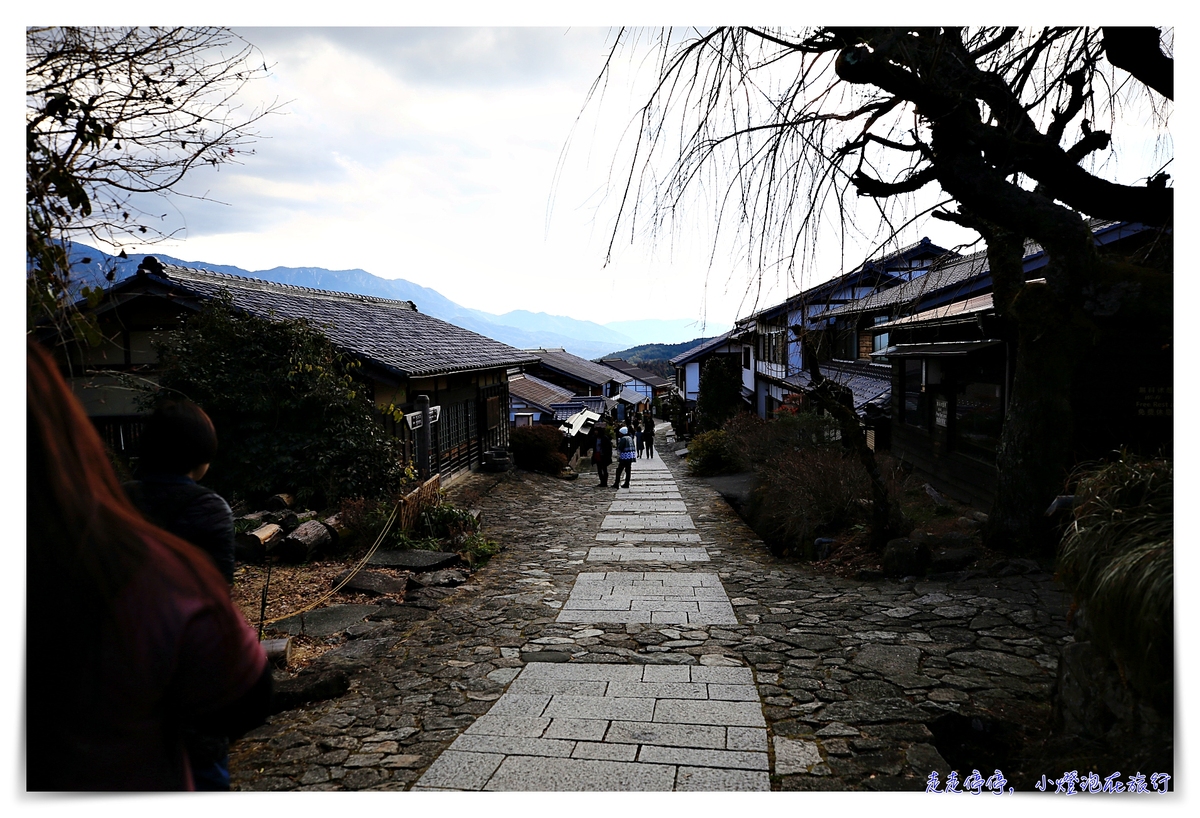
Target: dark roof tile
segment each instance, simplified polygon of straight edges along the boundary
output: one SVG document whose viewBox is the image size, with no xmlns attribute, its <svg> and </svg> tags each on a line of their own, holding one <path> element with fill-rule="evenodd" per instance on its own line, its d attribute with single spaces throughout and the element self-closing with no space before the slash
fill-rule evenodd
<svg viewBox="0 0 1200 818">
<path fill-rule="evenodd" d="M 321 290 L 163 264 L 169 283 L 210 299 L 223 290 L 230 293 L 235 307 L 255 315 L 308 320 L 342 349 L 405 376 L 424 377 L 534 363 L 537 358 L 502 343 L 419 312 L 412 302 Z M 136 282 L 142 275 L 123 282 Z"/>
<path fill-rule="evenodd" d="M 541 365 L 550 370 L 559 372 L 583 383 L 600 386 L 612 381 L 623 383 L 628 379 L 624 374 L 604 365 L 596 363 L 559 349 L 533 349 L 524 351 L 540 359 Z"/>
</svg>

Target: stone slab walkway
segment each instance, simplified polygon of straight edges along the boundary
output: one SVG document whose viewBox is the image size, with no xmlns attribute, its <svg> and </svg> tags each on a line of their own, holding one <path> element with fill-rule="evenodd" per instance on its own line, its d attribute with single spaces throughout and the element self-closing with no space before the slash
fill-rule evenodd
<svg viewBox="0 0 1200 818">
<path fill-rule="evenodd" d="M 802 564 L 777 561 L 720 497 L 668 453 L 665 460 L 636 460 L 629 490 L 599 489 L 585 475 L 573 483 L 525 473 L 465 478 L 450 492 L 491 482 L 491 490 L 470 504 L 482 510 L 486 535 L 503 543 L 506 550 L 443 599 L 425 620 L 393 619 L 345 631 L 352 638 L 320 661 L 352 673 L 349 693 L 275 716 L 230 748 L 234 789 L 674 790 L 825 789 L 921 790 L 931 769 L 949 770 L 942 725 L 962 715 L 982 717 L 1017 731 L 1047 722 L 1059 647 L 1067 640 L 1065 595 L 1049 575 L 975 572 L 934 580 L 860 581 L 813 574 Z M 626 504 L 682 501 L 682 512 Z M 662 518 L 687 528 L 651 528 Z M 1011 781 L 1020 773 L 1000 762 Z"/>
<path fill-rule="evenodd" d="M 768 734 L 752 672 L 747 667 L 648 665 L 629 660 L 622 664 L 529 664 L 517 674 L 503 696 L 443 752 L 418 781 L 414 789 L 499 790 L 769 790 Z M 633 624 L 690 627 L 739 624 L 717 573 L 677 570 L 579 572 L 556 621 L 591 625 Z M 644 498 L 648 484 L 677 495 L 673 476 L 660 459 L 642 461 L 628 492 L 611 502 L 600 528 L 646 533 L 661 529 L 695 529 L 684 500 L 628 499 L 636 482 Z M 588 560 L 687 562 L 709 560 L 704 547 L 690 549 L 688 554 L 644 543 L 639 547 L 589 549 Z M 592 636 L 604 635 L 602 630 L 588 629 Z"/>
</svg>

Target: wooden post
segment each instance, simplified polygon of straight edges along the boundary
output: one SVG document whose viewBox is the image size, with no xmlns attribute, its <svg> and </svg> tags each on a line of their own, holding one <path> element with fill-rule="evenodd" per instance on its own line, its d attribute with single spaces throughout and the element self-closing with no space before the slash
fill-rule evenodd
<svg viewBox="0 0 1200 818">
<path fill-rule="evenodd" d="M 418 431 L 417 446 L 418 471 L 421 479 L 426 480 L 430 475 L 430 451 L 431 447 L 430 428 L 430 400 L 428 395 L 422 394 L 417 396 L 416 401 L 417 408 L 421 415 L 421 425 Z"/>
<path fill-rule="evenodd" d="M 261 644 L 270 662 L 280 667 L 286 668 L 290 663 L 292 651 L 292 640 L 290 636 L 282 638 L 262 640 Z"/>
</svg>

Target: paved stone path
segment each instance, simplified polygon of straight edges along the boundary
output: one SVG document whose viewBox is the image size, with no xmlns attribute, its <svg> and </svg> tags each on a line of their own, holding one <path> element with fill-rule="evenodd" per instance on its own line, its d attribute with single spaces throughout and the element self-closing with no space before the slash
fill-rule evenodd
<svg viewBox="0 0 1200 818">
<path fill-rule="evenodd" d="M 279 714 L 230 748 L 234 788 L 246 790 L 309 789 L 602 790 L 921 789 L 930 770 L 949 770 L 943 724 L 966 713 L 1017 731 L 1046 723 L 1059 646 L 1069 639 L 1064 622 L 1066 603 L 1061 588 L 1045 573 L 1018 574 L 1012 565 L 927 580 L 862 581 L 815 575 L 802 564 L 776 560 L 722 499 L 668 451 L 663 460 L 635 461 L 630 489 L 598 488 L 589 473 L 572 482 L 519 472 L 497 477 L 473 475 L 449 491 L 495 482 L 475 505 L 482 509 L 486 535 L 507 548 L 460 588 L 377 611 L 345 631 L 348 638 L 319 662 L 353 672 L 348 694 Z M 1019 773 L 999 756 L 996 763 L 1014 783 Z"/>
<path fill-rule="evenodd" d="M 767 729 L 751 670 L 747 667 L 651 665 L 630 662 L 626 664 L 530 664 L 516 674 L 506 693 L 441 754 L 413 789 L 506 790 L 769 790 Z M 556 621 L 588 625 L 634 624 L 694 627 L 739 624 L 717 573 L 677 570 L 580 572 Z M 613 529 L 642 535 L 661 530 L 695 530 L 682 499 L 645 499 L 680 495 L 672 474 L 659 458 L 638 461 L 637 475 L 627 490 L 619 490 L 601 524 L 601 533 Z M 588 548 L 587 562 L 652 560 L 673 563 L 709 560 L 703 546 L 684 555 L 643 542 L 637 546 Z M 698 640 L 676 639 L 700 646 L 708 634 L 700 631 Z M 605 632 L 590 626 L 581 633 L 599 637 Z M 576 636 L 546 643 L 575 645 Z"/>
</svg>

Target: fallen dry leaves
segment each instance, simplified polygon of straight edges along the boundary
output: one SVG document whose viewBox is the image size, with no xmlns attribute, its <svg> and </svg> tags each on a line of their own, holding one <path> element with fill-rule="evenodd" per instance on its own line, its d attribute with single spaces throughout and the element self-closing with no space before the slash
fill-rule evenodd
<svg viewBox="0 0 1200 818">
<path fill-rule="evenodd" d="M 271 565 L 265 617 L 267 621 L 292 615 L 309 607 L 331 591 L 335 578 L 356 564 L 355 560 L 342 559 L 321 561 L 300 565 Z M 267 567 L 247 564 L 236 567 L 232 598 L 248 621 L 257 630 L 260 620 L 263 587 L 267 576 Z M 292 661 L 288 668 L 294 670 L 304 666 L 333 646 L 304 636 L 293 636 Z M 403 601 L 404 593 L 381 595 L 343 590 L 322 601 L 317 607 L 345 604 L 371 604 L 387 597 L 398 603 Z M 404 580 L 409 576 L 407 571 L 372 567 L 366 570 Z M 264 637 L 270 633 L 272 625 L 266 624 Z"/>
</svg>

